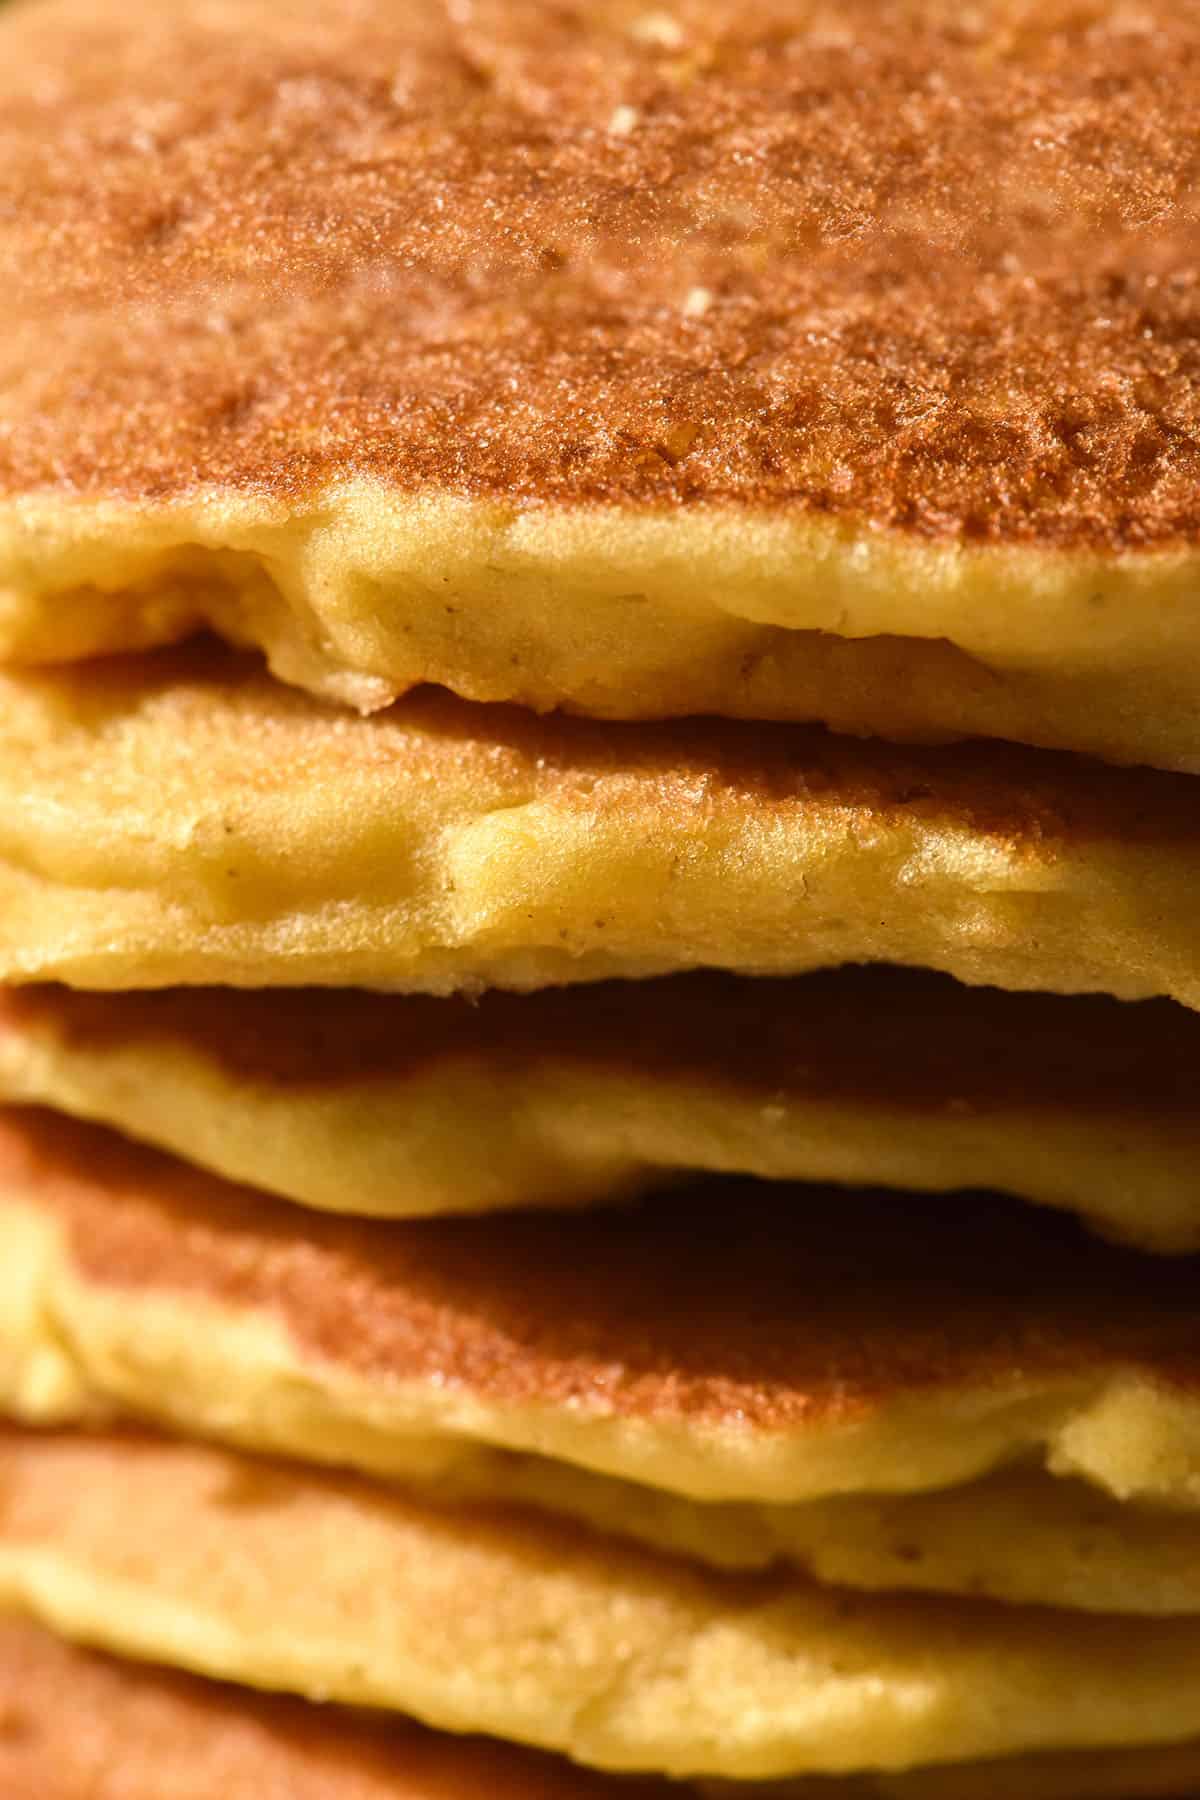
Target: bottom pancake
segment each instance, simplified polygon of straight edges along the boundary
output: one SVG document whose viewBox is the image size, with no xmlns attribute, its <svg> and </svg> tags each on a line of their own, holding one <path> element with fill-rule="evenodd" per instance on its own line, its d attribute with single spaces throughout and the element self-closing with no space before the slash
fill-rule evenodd
<svg viewBox="0 0 1200 1800">
<path fill-rule="evenodd" d="M 404 1720 L 385 1720 L 211 1682 L 146 1664 L 131 1664 L 61 1641 L 27 1620 L 0 1617 L 0 1794 L 19 1800 L 275 1800 L 673 1800 L 685 1800 L 691 1790 L 658 1780 L 600 1776 L 567 1762 L 495 1742 L 441 1735 Z M 896 1777 L 818 1778 L 754 1788 L 710 1783 L 707 1792 L 728 1800 L 943 1800 L 1162 1800 L 1194 1794 L 1200 1786 L 1200 1744 L 1099 1754 L 1065 1754 L 917 1771 Z"/>
<path fill-rule="evenodd" d="M 607 1769 L 754 1780 L 804 1773 L 838 1774 L 1024 1753 L 1181 1743 L 1200 1734 L 1200 1624 L 1193 1620 L 1140 1620 L 903 1595 L 861 1596 L 792 1578 L 722 1576 L 511 1510 L 436 1510 L 364 1481 L 245 1458 L 216 1448 L 128 1434 L 44 1435 L 11 1430 L 3 1434 L 0 1605 L 29 1613 L 71 1638 L 248 1685 L 409 1714 L 434 1727 L 513 1739 Z"/>
</svg>

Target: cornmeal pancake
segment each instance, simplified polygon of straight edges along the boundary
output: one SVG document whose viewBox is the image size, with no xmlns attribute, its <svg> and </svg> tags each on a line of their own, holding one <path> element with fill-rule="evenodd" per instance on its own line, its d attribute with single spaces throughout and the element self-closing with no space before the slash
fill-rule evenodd
<svg viewBox="0 0 1200 1800">
<path fill-rule="evenodd" d="M 1193 1261 L 1143 1258 L 1090 1240 L 1068 1220 L 976 1195 L 970 1203 L 879 1193 L 796 1194 L 782 1185 L 715 1183 L 659 1197 L 639 1211 L 379 1223 L 305 1214 L 103 1132 L 45 1114 L 7 1112 L 1 1132 L 0 1401 L 30 1423 L 71 1421 L 116 1409 L 246 1445 L 429 1484 L 507 1482 L 515 1494 L 627 1521 L 644 1535 L 687 1532 L 712 1560 L 752 1566 L 786 1554 L 816 1555 L 823 1515 L 792 1519 L 655 1504 L 655 1495 L 783 1508 L 839 1495 L 936 1491 L 1019 1463 L 1090 1483 L 1122 1499 L 1195 1509 L 1200 1500 L 1200 1344 Z M 1044 1508 L 1047 1531 L 1105 1538 L 1114 1516 L 1101 1505 L 1067 1519 L 1052 1495 Z M 638 1485 L 645 1493 L 616 1493 L 485 1452 L 512 1452 Z M 865 1507 L 857 1514 L 861 1561 L 877 1566 L 894 1514 Z M 936 1504 L 912 1515 L 952 1572 L 962 1554 Z M 1164 1558 L 1191 1540 L 1154 1518 Z M 1013 1505 L 1004 1485 L 964 1504 L 1001 1509 Z M 1037 1578 L 1084 1587 L 1063 1560 Z M 999 1554 L 980 1538 L 978 1559 Z"/>
<path fill-rule="evenodd" d="M 1173 997 L 1200 1007 L 1200 816 L 1191 779 L 999 745 L 903 751 L 806 728 L 698 721 L 622 728 L 471 705 L 429 689 L 370 719 L 355 719 L 267 679 L 253 663 L 197 649 L 61 672 L 0 676 L 0 980 L 62 979 L 86 987 L 356 985 L 440 991 L 495 985 L 524 988 L 613 976 L 641 977 L 709 964 L 757 974 L 788 974 L 850 961 L 926 964 L 978 984 Z"/>
<path fill-rule="evenodd" d="M 211 1682 L 144 1663 L 130 1664 L 59 1640 L 33 1623 L 11 1615 L 0 1620 L 0 1787 L 7 1800 L 224 1800 L 672 1800 L 687 1800 L 687 1791 L 650 1779 L 604 1777 L 562 1761 L 492 1741 L 441 1736 L 408 1721 L 355 1714 Z M 1165 1774 L 1197 1753 L 1189 1746 L 1175 1750 L 1132 1753 L 1130 1765 L 1148 1775 L 1160 1762 Z M 841 1800 L 840 1783 L 831 1782 L 831 1800 Z"/>
<path fill-rule="evenodd" d="M 1200 1018 L 1175 1004 L 972 990 L 930 973 L 873 967 L 754 982 L 711 972 L 513 996 L 493 991 L 473 1001 L 336 990 L 178 989 L 116 996 L 46 986 L 0 990 L 0 1090 L 11 1100 L 42 1102 L 116 1126 L 227 1176 L 325 1210 L 404 1216 L 613 1200 L 698 1170 L 939 1190 L 993 1188 L 1075 1211 L 1105 1232 L 1160 1251 L 1200 1249 Z"/>
<path fill-rule="evenodd" d="M 1181 1743 L 1200 1733 L 1200 1620 L 1121 1618 L 910 1595 L 856 1595 L 791 1576 L 723 1576 L 515 1510 L 436 1508 L 360 1479 L 239 1457 L 219 1448 L 123 1434 L 49 1435 L 10 1430 L 3 1435 L 4 1515 L 0 1536 L 0 1604 L 27 1612 L 71 1638 L 246 1684 L 409 1714 L 443 1729 L 484 1732 L 564 1752 L 591 1766 L 751 1780 L 804 1772 L 838 1773 L 1038 1751 Z"/>
<path fill-rule="evenodd" d="M 291 1697 L 254 1692 L 141 1663 L 131 1664 L 56 1639 L 40 1627 L 14 1616 L 0 1620 L 0 1704 L 7 1727 L 0 1735 L 0 1782 L 12 1800 L 33 1794 L 44 1800 L 226 1800 L 456 1800 L 683 1800 L 695 1790 L 651 1778 L 609 1777 L 530 1751 L 488 1740 L 442 1736 L 412 1723 L 306 1704 Z M 1088 1800 L 1159 1800 L 1192 1792 L 1200 1773 L 1200 1750 L 1193 1744 L 1137 1750 L 1066 1754 L 921 1770 L 894 1777 L 816 1777 L 785 1784 L 702 1784 L 701 1791 L 733 1800 L 910 1800 Z"/>
<path fill-rule="evenodd" d="M 205 624 L 266 649 L 281 676 L 367 709 L 428 680 L 470 697 L 631 718 L 710 712 L 827 722 L 845 731 L 925 736 L 991 735 L 1200 770 L 1200 632 L 1196 620 L 1200 407 L 1194 262 L 1200 139 L 1200 18 L 1173 0 L 989 0 L 968 10 L 937 0 L 698 0 L 475 4 L 198 0 L 171 7 L 51 0 L 9 12 L 0 26 L 0 259 L 7 322 L 0 357 L 0 651 L 53 660 L 163 642 Z"/>
</svg>

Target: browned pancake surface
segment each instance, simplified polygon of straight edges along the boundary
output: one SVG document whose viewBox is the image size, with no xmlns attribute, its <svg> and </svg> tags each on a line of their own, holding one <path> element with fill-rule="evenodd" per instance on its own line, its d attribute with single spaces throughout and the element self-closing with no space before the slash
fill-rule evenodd
<svg viewBox="0 0 1200 1800">
<path fill-rule="evenodd" d="M 1019 1102 L 1029 1109 L 1066 1106 L 1192 1117 L 1200 1057 L 1200 1016 L 1168 1001 L 1128 1003 L 1097 995 L 1059 996 L 969 988 L 931 972 L 877 966 L 818 972 L 794 979 L 749 979 L 708 970 L 643 982 L 613 982 L 515 995 L 493 990 L 475 1000 L 330 989 L 170 989 L 111 994 L 49 986 L 0 989 L 0 1036 L 50 1026 L 69 1051 L 181 1045 L 200 1051 L 233 1077 L 308 1092 L 354 1086 L 376 1078 L 413 1077 L 457 1058 L 486 1062 L 636 1069 L 650 1079 L 683 1074 L 768 1095 L 772 1082 L 811 1093 L 978 1114 Z"/>
<path fill-rule="evenodd" d="M 98 8 L 82 0 L 15 8 L 0 29 L 0 258 L 8 321 L 0 361 L 0 491 L 44 488 L 158 498 L 208 483 L 296 495 L 342 475 L 377 475 L 390 485 L 535 500 L 784 505 L 942 538 L 1120 549 L 1192 541 L 1200 525 L 1196 184 L 1200 178 L 1200 12 L 1175 0 L 988 0 L 966 9 L 940 0 L 681 0 L 662 10 L 636 0 L 476 0 L 476 4 L 224 0 Z"/>
<path fill-rule="evenodd" d="M 375 1379 L 431 1381 L 500 1403 L 595 1407 L 619 1416 L 715 1423 L 736 1420 L 763 1432 L 855 1418 L 907 1393 L 1095 1372 L 1116 1365 L 1189 1388 L 1200 1385 L 1200 1323 L 1195 1259 L 1150 1260 L 1091 1241 L 1067 1220 L 983 1197 L 954 1201 L 728 1182 L 690 1188 L 628 1212 L 377 1223 L 311 1216 L 85 1126 L 45 1114 L 12 1112 L 0 1127 L 0 1181 L 65 1222 L 74 1256 L 90 1280 L 117 1288 L 214 1297 L 276 1316 L 308 1350 Z"/>
</svg>

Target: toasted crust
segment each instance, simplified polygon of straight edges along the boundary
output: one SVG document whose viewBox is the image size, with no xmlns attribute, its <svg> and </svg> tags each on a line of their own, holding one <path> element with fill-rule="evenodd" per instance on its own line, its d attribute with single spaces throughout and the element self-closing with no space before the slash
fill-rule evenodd
<svg viewBox="0 0 1200 1800">
<path fill-rule="evenodd" d="M 7 309 L 0 363 L 0 656 L 50 662 L 169 643 L 203 626 L 265 650 L 277 675 L 367 711 L 426 681 L 468 697 L 624 719 L 718 713 L 924 741 L 993 736 L 1192 772 L 1200 769 L 1196 307 L 1193 261 L 1200 25 L 1172 2 L 987 0 L 968 14 L 935 0 L 642 4 L 486 0 L 460 19 L 439 5 L 196 0 L 164 10 L 145 0 L 117 9 L 54 0 L 5 12 L 0 67 L 0 263 Z"/>
<path fill-rule="evenodd" d="M 902 1399 L 1127 1367 L 1200 1394 L 1200 1329 L 1193 1303 L 1196 1271 L 1191 1259 L 1148 1261 L 1083 1238 L 1071 1224 L 980 1195 L 965 1204 L 878 1192 L 795 1192 L 780 1184 L 714 1184 L 656 1198 L 635 1211 L 394 1224 L 311 1218 L 114 1136 L 46 1113 L 15 1112 L 0 1122 L 0 1170 L 6 1193 L 65 1221 L 80 1271 L 115 1292 L 192 1295 L 275 1316 L 310 1355 L 367 1376 L 469 1389 L 484 1400 L 575 1412 L 590 1405 L 645 1421 L 730 1424 L 758 1433 L 805 1432 L 884 1409 Z"/>
<path fill-rule="evenodd" d="M 532 1452 L 701 1499 L 741 1498 L 784 1503 L 840 1492 L 937 1488 L 1030 1454 L 1116 1491 L 1195 1507 L 1200 1498 L 1200 1348 L 1191 1260 L 1143 1259 L 1087 1239 L 1067 1220 L 978 1196 L 967 1201 L 720 1183 L 658 1198 L 639 1211 L 381 1223 L 307 1215 L 100 1131 L 47 1115 L 8 1113 L 0 1130 L 4 1190 L 3 1393 L 22 1417 L 71 1419 L 110 1406 L 269 1449 L 396 1474 L 446 1463 L 473 1444 Z"/>
<path fill-rule="evenodd" d="M 0 242 L 17 287 L 18 324 L 65 300 L 54 360 L 28 365 L 0 466 L 8 492 L 44 487 L 158 498 L 204 483 L 293 496 L 339 476 L 370 474 L 405 492 L 431 487 L 511 499 L 790 506 L 942 539 L 1122 549 L 1193 542 L 1200 528 L 1192 264 L 1200 27 L 1187 10 L 1160 0 L 1128 16 L 1107 6 L 991 0 L 968 15 L 937 0 L 734 7 L 725 0 L 687 0 L 665 16 L 620 0 L 557 9 L 492 0 L 453 20 L 431 0 L 396 9 L 368 0 L 341 7 L 199 0 L 164 13 L 149 0 L 106 12 L 64 0 L 7 21 L 0 163 L 21 206 Z"/>
</svg>

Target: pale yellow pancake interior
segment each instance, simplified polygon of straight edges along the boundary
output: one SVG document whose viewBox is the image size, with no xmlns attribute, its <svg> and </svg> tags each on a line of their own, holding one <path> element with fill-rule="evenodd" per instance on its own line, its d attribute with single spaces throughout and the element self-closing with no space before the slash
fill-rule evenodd
<svg viewBox="0 0 1200 1800">
<path fill-rule="evenodd" d="M 1119 556 L 1026 549 L 968 550 L 794 518 L 710 507 L 664 513 L 556 507 L 523 510 L 432 493 L 416 500 L 365 480 L 299 502 L 227 493 L 165 503 L 130 504 L 36 494 L 0 506 L 0 656 L 7 661 L 53 663 L 165 645 L 204 627 L 265 652 L 280 679 L 367 711 L 426 681 L 467 697 L 625 720 L 704 714 L 825 723 L 840 732 L 913 741 L 993 737 L 1188 772 L 1200 770 L 1200 736 L 1193 699 L 1200 672 L 1192 605 L 1197 563 L 1188 550 Z"/>
<path fill-rule="evenodd" d="M 140 1438 L 9 1433 L 4 1445 L 6 1511 L 0 1542 L 0 1600 L 86 1642 L 255 1685 L 407 1713 L 448 1730 L 479 1730 L 567 1753 L 595 1766 L 755 1779 L 804 1772 L 835 1773 L 1028 1752 L 1181 1742 L 1200 1730 L 1200 1622 L 1142 1620 L 898 1595 L 857 1596 L 797 1579 L 718 1576 L 515 1512 L 437 1510 L 352 1480 L 240 1459 L 214 1448 Z"/>
<path fill-rule="evenodd" d="M 1081 760 L 993 745 L 905 752 L 805 729 L 697 722 L 625 729 L 477 708 L 428 692 L 368 720 L 349 717 L 268 681 L 246 662 L 192 654 L 0 679 L 0 977 L 19 981 L 57 977 L 82 986 L 338 984 L 444 991 L 646 975 L 708 964 L 759 975 L 878 960 L 934 967 L 974 983 L 1200 1001 L 1200 931 L 1192 901 L 1200 875 L 1200 825 L 1186 778 L 1143 770 L 1098 770 Z"/>
<path fill-rule="evenodd" d="M 208 1681 L 159 1666 L 122 1660 L 60 1639 L 12 1613 L 0 1619 L 0 1702 L 17 1728 L 0 1733 L 0 1781 L 11 1795 L 46 1800 L 215 1800 L 261 1800 L 264 1793 L 285 1800 L 684 1800 L 692 1792 L 732 1800 L 1042 1800 L 1159 1800 L 1192 1792 L 1200 1769 L 1200 1747 L 1194 1744 L 1091 1753 L 1071 1752 L 916 1770 L 900 1776 L 814 1777 L 783 1783 L 703 1782 L 685 1787 L 655 1778 L 613 1777 L 500 1741 L 435 1733 L 396 1715 L 370 1715 Z"/>
</svg>

